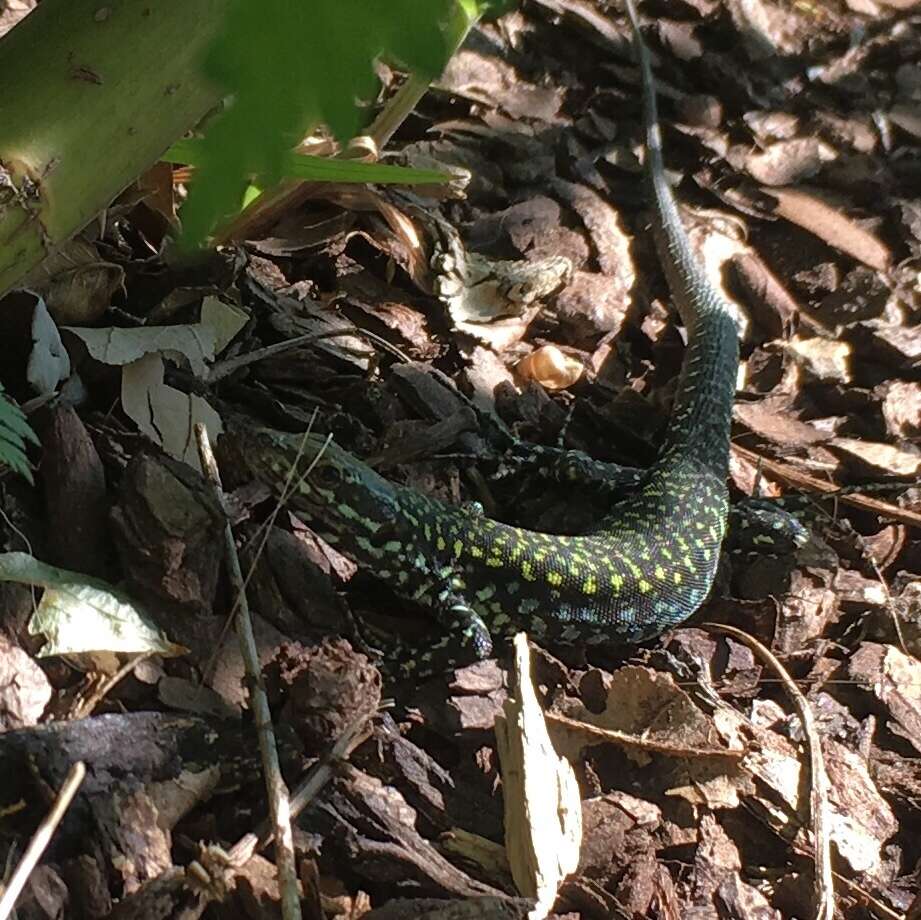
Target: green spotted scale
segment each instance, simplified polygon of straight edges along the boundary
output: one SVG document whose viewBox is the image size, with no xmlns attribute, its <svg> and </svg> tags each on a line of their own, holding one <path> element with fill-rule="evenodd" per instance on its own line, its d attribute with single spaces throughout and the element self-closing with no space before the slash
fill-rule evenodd
<svg viewBox="0 0 921 920">
<path fill-rule="evenodd" d="M 405 670 L 433 670 L 455 662 L 490 656 L 493 636 L 525 628 L 535 639 L 586 645 L 643 641 L 686 619 L 702 604 L 712 585 L 728 519 L 727 475 L 730 419 L 738 362 L 738 333 L 731 309 L 710 283 L 694 256 L 663 168 L 661 139 L 649 55 L 641 37 L 632 1 L 627 3 L 643 85 L 647 182 L 653 207 L 653 230 L 657 251 L 677 308 L 689 335 L 672 414 L 657 461 L 640 475 L 633 491 L 606 507 L 594 527 L 577 536 L 556 535 L 519 528 L 490 519 L 470 508 L 450 505 L 384 479 L 365 464 L 319 435 L 301 436 L 264 431 L 236 432 L 230 436 L 253 475 L 281 495 L 287 483 L 294 482 L 286 501 L 329 542 L 400 595 L 431 608 L 446 632 L 443 641 L 413 654 Z"/>
</svg>

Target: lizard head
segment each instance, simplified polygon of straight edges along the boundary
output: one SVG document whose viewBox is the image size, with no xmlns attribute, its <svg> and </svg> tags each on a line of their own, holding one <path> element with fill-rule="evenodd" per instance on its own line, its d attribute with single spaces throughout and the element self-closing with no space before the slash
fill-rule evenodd
<svg viewBox="0 0 921 920">
<path fill-rule="evenodd" d="M 362 534 L 371 541 L 392 529 L 399 515 L 398 489 L 368 466 L 339 447 L 324 435 L 294 435 L 265 429 L 257 430 L 230 431 L 223 436 L 229 440 L 231 449 L 256 480 L 269 487 L 273 494 L 297 514 L 305 516 L 317 532 L 333 544 L 341 533 Z"/>
</svg>

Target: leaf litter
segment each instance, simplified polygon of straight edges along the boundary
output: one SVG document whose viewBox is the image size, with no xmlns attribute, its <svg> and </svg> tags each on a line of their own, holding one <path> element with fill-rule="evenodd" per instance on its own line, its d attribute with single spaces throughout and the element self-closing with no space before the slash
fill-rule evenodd
<svg viewBox="0 0 921 920">
<path fill-rule="evenodd" d="M 524 815 L 557 808 L 514 782 L 496 747 L 495 727 L 510 703 L 505 656 L 394 694 L 397 707 L 365 721 L 365 737 L 298 820 L 305 916 L 527 917 L 538 899 L 549 916 L 815 916 L 815 847 L 830 844 L 838 915 L 896 917 L 918 910 L 919 804 L 921 800 L 919 390 L 918 199 L 918 29 L 908 14 L 770 4 L 693 4 L 647 21 L 663 102 L 667 163 L 696 239 L 730 228 L 717 273 L 747 312 L 731 474 L 736 497 L 848 488 L 839 498 L 809 501 L 811 545 L 782 560 L 734 552 L 705 611 L 647 647 L 568 661 L 534 649 L 535 689 L 553 746 L 571 762 L 581 799 L 581 846 L 570 877 L 541 889 L 520 881 L 521 834 L 536 834 L 535 859 L 561 856 L 537 823 L 504 819 L 511 802 Z M 231 604 L 219 559 L 221 514 L 188 459 L 197 404 L 219 425 L 263 424 L 300 431 L 312 423 L 395 478 L 443 498 L 476 501 L 523 526 L 574 532 L 591 520 L 598 499 L 546 483 L 478 477 L 497 457 L 479 424 L 483 413 L 528 440 L 586 450 L 596 458 L 643 466 L 653 459 L 683 351 L 648 235 L 640 184 L 638 83 L 621 17 L 581 0 L 541 0 L 478 29 L 422 104 L 393 152 L 428 168 L 470 170 L 467 197 L 321 188 L 258 239 L 227 248 L 192 277 L 164 264 L 149 272 L 149 245 L 97 239 L 110 309 L 91 332 L 64 331 L 64 343 L 90 394 L 77 413 L 42 434 L 45 451 L 81 443 L 71 478 L 44 510 L 20 483 L 2 492 L 4 550 L 66 567 L 65 592 L 104 612 L 111 596 L 145 609 L 162 650 L 188 648 L 184 657 L 148 659 L 106 693 L 87 720 L 68 721 L 93 675 L 69 658 L 33 660 L 30 587 L 4 583 L 6 660 L 20 662 L 0 684 L 0 774 L 17 777 L 3 798 L 8 838 L 22 844 L 75 759 L 93 768 L 26 896 L 36 903 L 63 891 L 74 914 L 101 903 L 97 916 L 135 916 L 160 895 L 179 905 L 195 865 L 227 885 L 211 916 L 270 915 L 279 897 L 272 862 L 260 855 L 237 867 L 191 841 L 231 844 L 255 829 L 262 806 L 239 653 L 223 627 Z M 380 698 L 380 679 L 352 619 L 426 638 L 426 624 L 283 510 L 261 540 L 271 504 L 253 483 L 237 483 L 228 503 L 250 575 L 250 602 L 288 783 L 321 766 L 334 742 Z M 529 263 L 539 276 L 498 277 L 489 292 L 515 295 L 502 319 L 456 312 L 471 287 L 470 263 L 481 273 Z M 814 724 L 809 729 L 781 691 L 780 677 L 742 642 L 700 628 L 704 619 L 733 624 L 768 645 L 800 688 Z M 109 513 L 84 531 L 94 550 L 68 564 L 67 541 L 50 537 L 82 490 Z M 3 386 L 22 398 L 31 343 L 26 330 L 3 329 Z M 218 292 L 235 324 L 203 345 L 199 290 Z M 816 841 L 809 745 L 822 751 L 828 820 Z M 75 639 L 113 651 L 139 651 L 99 638 L 81 618 Z M 40 476 L 65 476 L 61 460 L 41 464 Z M 141 378 L 124 370 L 139 362 L 156 362 Z"/>
</svg>

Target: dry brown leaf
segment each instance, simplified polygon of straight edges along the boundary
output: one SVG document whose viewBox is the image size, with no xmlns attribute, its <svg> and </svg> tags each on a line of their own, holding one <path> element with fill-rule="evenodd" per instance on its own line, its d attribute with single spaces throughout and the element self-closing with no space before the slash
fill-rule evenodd
<svg viewBox="0 0 921 920">
<path fill-rule="evenodd" d="M 916 476 L 921 470 L 921 451 L 913 445 L 907 443 L 900 447 L 884 443 L 867 441 L 858 439 L 839 437 L 833 440 L 830 445 L 851 455 L 868 465 L 884 471 L 893 476 Z"/>
<path fill-rule="evenodd" d="M 828 245 L 850 255 L 872 268 L 882 271 L 889 267 L 893 256 L 888 247 L 876 236 L 863 228 L 845 214 L 845 207 L 841 201 L 835 201 L 824 191 L 805 185 L 796 187 L 762 188 L 763 193 L 777 200 L 776 214 L 812 233 Z"/>
<path fill-rule="evenodd" d="M 733 410 L 733 415 L 750 429 L 773 443 L 787 447 L 800 447 L 829 440 L 833 434 L 818 429 L 813 426 L 790 417 L 789 409 L 774 409 L 766 399 L 759 403 L 738 403 Z"/>
<path fill-rule="evenodd" d="M 121 287 L 124 281 L 124 272 L 121 267 L 102 258 L 94 245 L 78 238 L 65 243 L 46 258 L 23 280 L 22 285 L 44 296 L 50 313 L 59 325 L 91 324 L 98 320 L 109 307 L 113 293 Z"/>
<path fill-rule="evenodd" d="M 799 182 L 814 175 L 820 170 L 824 157 L 818 141 L 814 138 L 798 138 L 790 140 L 778 141 L 748 156 L 745 167 L 755 181 L 768 186 L 780 186 Z"/>
</svg>

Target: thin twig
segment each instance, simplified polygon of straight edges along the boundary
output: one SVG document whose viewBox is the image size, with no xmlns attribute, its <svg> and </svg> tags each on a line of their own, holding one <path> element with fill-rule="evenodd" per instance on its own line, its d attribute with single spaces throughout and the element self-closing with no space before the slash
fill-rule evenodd
<svg viewBox="0 0 921 920">
<path fill-rule="evenodd" d="M 245 550 L 255 541 L 259 541 L 253 553 L 252 561 L 243 579 L 242 587 L 221 630 L 217 640 L 215 650 L 203 669 L 202 684 L 211 677 L 216 666 L 219 654 L 228 630 L 236 615 L 240 599 L 244 598 L 275 521 L 288 497 L 297 485 L 294 479 L 306 443 L 306 439 L 310 434 L 317 415 L 316 409 L 312 416 L 285 484 L 282 495 L 277 502 L 270 515 L 262 524 L 247 544 Z M 311 462 L 307 470 L 298 478 L 298 482 L 310 473 L 325 451 L 326 447 L 333 438 L 329 435 L 326 442 Z"/>
<path fill-rule="evenodd" d="M 250 697 L 264 772 L 270 814 L 276 842 L 275 851 L 283 920 L 300 920 L 301 914 L 291 826 L 289 796 L 281 772 L 277 748 L 266 691 L 262 679 L 259 657 L 245 593 L 243 577 L 228 516 L 224 530 L 225 550 L 230 576 L 237 595 L 236 628 L 249 685 Z M 226 508 L 218 470 L 205 427 L 197 422 L 195 432 L 201 464 L 226 515 Z"/>
<path fill-rule="evenodd" d="M 604 728 L 582 721 L 557 714 L 548 713 L 545 717 L 549 724 L 563 727 L 571 732 L 583 734 L 586 738 L 586 745 L 612 743 L 626 748 L 647 751 L 678 758 L 725 758 L 738 761 L 749 752 L 743 748 L 713 747 L 690 746 L 663 741 L 617 730 Z"/>
<path fill-rule="evenodd" d="M 815 892 L 817 907 L 817 920 L 833 920 L 835 909 L 834 880 L 832 867 L 828 813 L 828 780 L 825 768 L 820 736 L 808 701 L 783 665 L 767 647 L 752 636 L 737 628 L 724 624 L 707 623 L 707 627 L 727 634 L 748 646 L 754 653 L 776 671 L 796 709 L 802 725 L 809 754 L 811 781 L 810 807 L 812 815 L 815 870 Z"/>
<path fill-rule="evenodd" d="M 6 920 L 15 908 L 15 904 L 32 871 L 45 850 L 83 780 L 86 770 L 85 765 L 81 760 L 71 766 L 52 807 L 35 832 L 29 844 L 0 899 L 0 920 Z"/>
<path fill-rule="evenodd" d="M 306 775 L 291 793 L 291 805 L 292 817 L 299 815 L 310 803 L 332 777 L 340 765 L 345 762 L 355 748 L 367 738 L 370 720 L 375 712 L 364 712 L 358 714 L 345 728 L 330 750 L 314 763 Z M 244 852 L 251 846 L 253 850 L 265 848 L 273 841 L 273 831 L 267 822 L 263 822 L 254 832 L 243 837 L 229 852 L 232 857 L 239 851 Z"/>
<path fill-rule="evenodd" d="M 309 344 L 317 339 L 316 334 L 304 334 L 239 355 L 216 362 L 210 369 L 208 376 L 208 383 L 212 385 L 240 369 L 294 349 L 304 344 Z"/>
<path fill-rule="evenodd" d="M 305 345 L 324 340 L 356 335 L 361 333 L 356 329 L 333 330 L 328 332 L 304 334 L 217 362 L 210 369 L 207 382 L 212 385 L 240 369 Z"/>
</svg>

